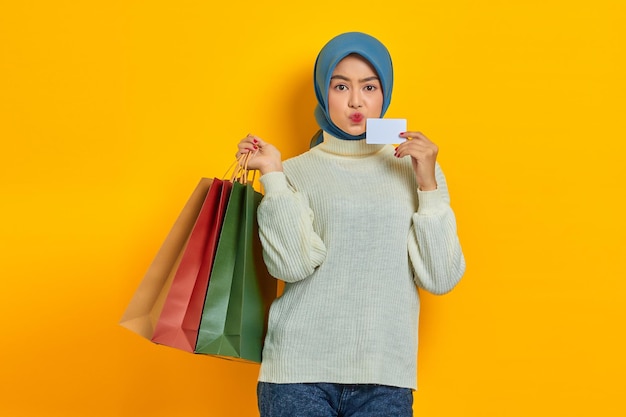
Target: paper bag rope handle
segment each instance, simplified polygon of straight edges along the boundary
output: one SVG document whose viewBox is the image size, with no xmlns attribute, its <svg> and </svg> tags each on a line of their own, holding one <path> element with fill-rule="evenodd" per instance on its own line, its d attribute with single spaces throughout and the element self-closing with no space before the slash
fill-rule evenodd
<svg viewBox="0 0 626 417">
<path fill-rule="evenodd" d="M 248 169 L 248 164 L 249 160 L 253 157 L 255 153 L 248 152 L 238 157 L 231 165 L 224 176 L 227 179 L 228 173 L 232 171 L 230 178 L 230 181 L 233 182 L 237 181 L 243 184 L 253 183 L 256 178 L 256 170 L 252 170 Z M 252 173 L 252 178 L 250 178 L 250 173 Z"/>
</svg>

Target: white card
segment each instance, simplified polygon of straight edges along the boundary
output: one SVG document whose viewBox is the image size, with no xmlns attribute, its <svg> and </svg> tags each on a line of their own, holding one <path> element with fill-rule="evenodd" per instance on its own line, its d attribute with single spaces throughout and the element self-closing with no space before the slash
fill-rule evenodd
<svg viewBox="0 0 626 417">
<path fill-rule="evenodd" d="M 407 119 L 368 118 L 366 121 L 366 143 L 371 144 L 398 144 L 404 142 L 406 138 L 400 138 L 399 134 L 407 130 Z"/>
</svg>

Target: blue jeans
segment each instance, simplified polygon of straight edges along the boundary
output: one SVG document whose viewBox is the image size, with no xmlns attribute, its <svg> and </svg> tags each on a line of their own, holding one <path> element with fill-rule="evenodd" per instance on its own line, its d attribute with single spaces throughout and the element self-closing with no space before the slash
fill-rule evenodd
<svg viewBox="0 0 626 417">
<path fill-rule="evenodd" d="M 411 389 L 377 385 L 358 384 L 352 385 L 324 383 L 302 384 L 278 384 L 259 382 L 257 388 L 259 410 L 261 417 L 412 417 L 413 394 Z"/>
</svg>

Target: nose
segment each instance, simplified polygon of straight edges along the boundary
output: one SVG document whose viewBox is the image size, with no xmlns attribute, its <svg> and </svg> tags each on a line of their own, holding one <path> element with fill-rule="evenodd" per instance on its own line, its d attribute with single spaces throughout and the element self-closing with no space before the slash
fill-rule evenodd
<svg viewBox="0 0 626 417">
<path fill-rule="evenodd" d="M 354 109 L 359 108 L 363 106 L 362 101 L 362 97 L 360 96 L 360 92 L 357 90 L 353 90 L 350 95 L 349 101 L 348 103 L 349 107 L 354 108 Z"/>
</svg>

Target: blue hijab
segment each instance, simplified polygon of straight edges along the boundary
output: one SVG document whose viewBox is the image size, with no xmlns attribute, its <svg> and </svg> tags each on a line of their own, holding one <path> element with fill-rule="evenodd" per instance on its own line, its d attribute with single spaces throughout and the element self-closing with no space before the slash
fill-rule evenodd
<svg viewBox="0 0 626 417">
<path fill-rule="evenodd" d="M 374 37 L 361 32 L 349 32 L 337 36 L 330 40 L 321 50 L 316 60 L 314 70 L 314 82 L 315 92 L 318 103 L 314 113 L 317 122 L 321 129 L 340 139 L 349 140 L 359 140 L 365 138 L 365 134 L 355 136 L 347 133 L 337 127 L 331 120 L 328 109 L 328 91 L 332 74 L 336 66 L 342 59 L 351 54 L 358 54 L 369 62 L 374 68 L 380 80 L 383 93 L 383 104 L 380 118 L 384 115 L 390 103 L 393 83 L 393 70 L 391 57 L 386 47 Z M 312 138 L 311 148 L 322 141 L 321 134 L 317 134 Z"/>
</svg>

